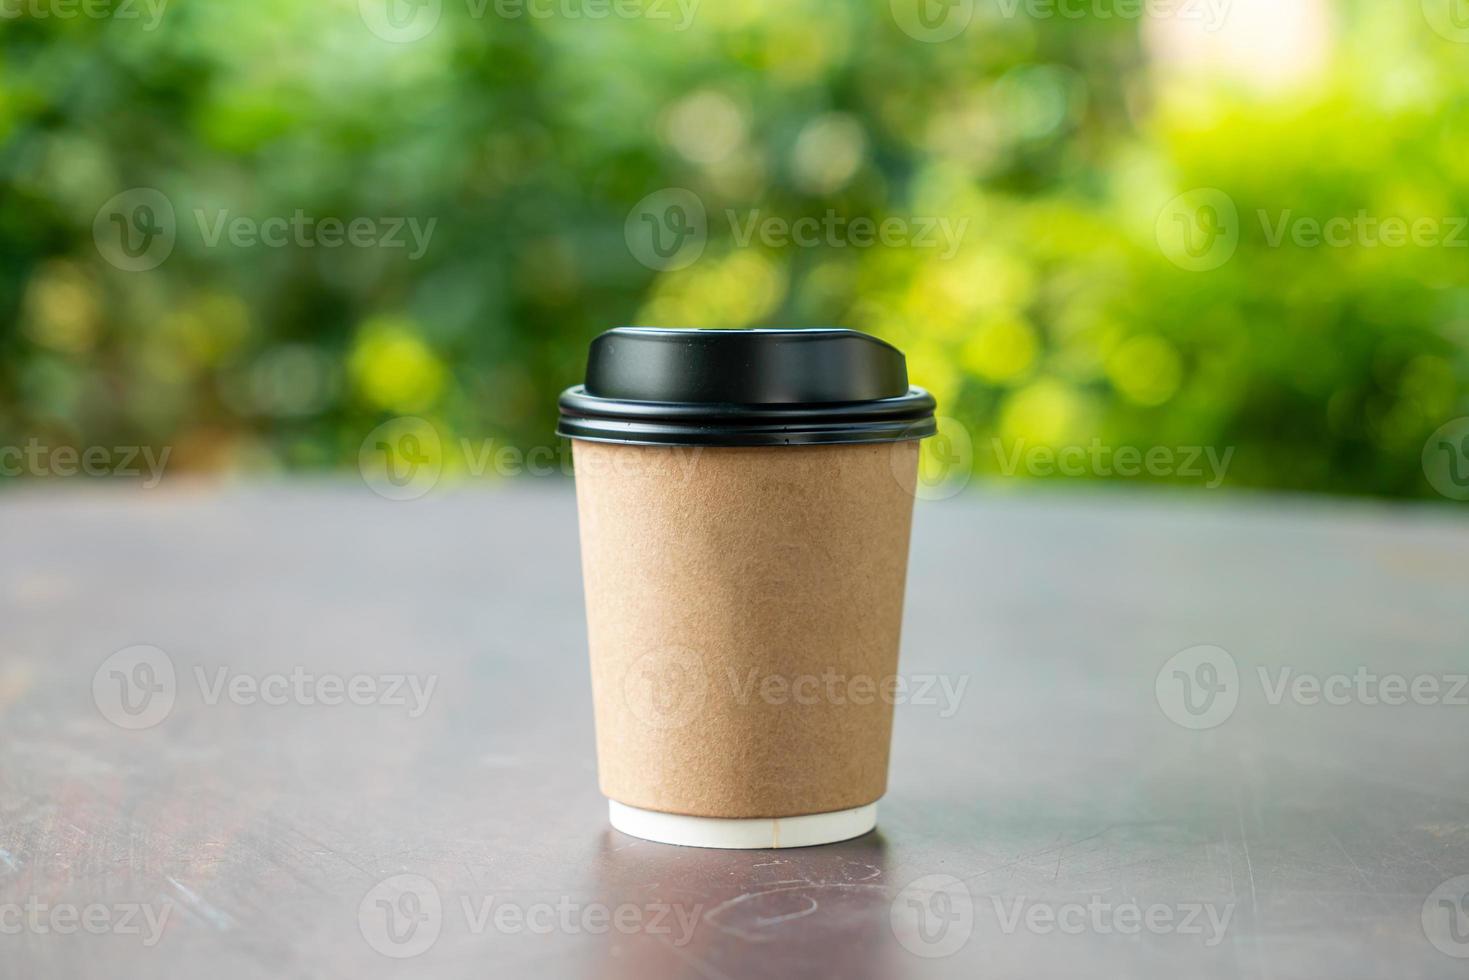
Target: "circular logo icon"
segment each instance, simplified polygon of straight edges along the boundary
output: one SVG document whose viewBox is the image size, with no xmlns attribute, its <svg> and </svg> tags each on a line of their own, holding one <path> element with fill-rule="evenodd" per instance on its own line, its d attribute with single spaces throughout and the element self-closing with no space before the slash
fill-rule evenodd
<svg viewBox="0 0 1469 980">
<path fill-rule="evenodd" d="M 968 941 L 974 929 L 974 912 L 972 896 L 963 880 L 945 874 L 921 876 L 901 891 L 890 906 L 890 926 L 899 943 L 910 952 L 923 958 L 939 958 L 949 956 L 960 950 Z"/>
<path fill-rule="evenodd" d="M 693 721 L 703 706 L 708 694 L 708 679 L 699 655 L 691 649 L 672 647 L 646 653 L 633 663 L 623 677 L 623 698 L 631 713 L 646 725 L 659 729 L 681 728 Z"/>
<path fill-rule="evenodd" d="M 973 17 L 975 6 L 974 0 L 890 0 L 890 9 L 895 22 L 904 33 L 916 40 L 928 43 L 939 43 L 956 37 L 967 28 Z"/>
<path fill-rule="evenodd" d="M 1423 14 L 1430 27 L 1441 36 L 1448 40 L 1458 43 L 1469 43 L 1469 3 L 1464 0 L 1421 0 Z"/>
<path fill-rule="evenodd" d="M 367 892 L 359 904 L 358 917 L 360 933 L 375 951 L 392 958 L 408 958 L 420 955 L 434 945 L 441 931 L 443 919 L 441 898 L 436 887 L 429 879 L 417 874 L 406 873 L 393 876 L 380 882 Z"/>
<path fill-rule="evenodd" d="M 403 501 L 421 498 L 436 486 L 442 471 L 443 459 L 442 442 L 435 426 L 427 420 L 417 417 L 398 417 L 376 427 L 364 439 L 359 450 L 359 471 L 366 485 L 384 499 Z"/>
<path fill-rule="evenodd" d="M 1157 241 L 1164 255 L 1178 267 L 1191 271 L 1206 271 L 1218 268 L 1232 259 L 1238 246 L 1240 227 L 1237 208 L 1232 198 L 1219 189 L 1201 188 L 1181 194 L 1168 202 L 1158 216 L 1155 227 Z"/>
<path fill-rule="evenodd" d="M 939 416 L 936 420 L 937 432 L 918 444 L 916 468 L 914 464 L 912 441 L 895 441 L 890 448 L 890 462 L 894 476 L 905 491 L 921 500 L 939 500 L 951 498 L 961 492 L 971 479 L 974 456 L 973 443 L 968 428 L 956 419 Z"/>
<path fill-rule="evenodd" d="M 104 260 L 122 270 L 132 272 L 151 270 L 164 262 L 172 252 L 176 241 L 177 229 L 174 210 L 171 201 L 161 192 L 152 188 L 133 188 L 113 196 L 97 211 L 93 226 L 94 243 Z"/>
<path fill-rule="evenodd" d="M 1219 646 L 1201 645 L 1181 651 L 1169 659 L 1159 671 L 1155 680 L 1155 693 L 1158 704 L 1168 718 L 1182 727 L 1198 730 L 1214 728 L 1222 724 L 1233 714 L 1239 700 L 1240 684 L 1237 666 L 1232 656 Z"/>
<path fill-rule="evenodd" d="M 94 702 L 104 718 L 121 728 L 132 730 L 149 728 L 163 721 L 171 711 L 175 701 L 177 686 L 174 665 L 166 653 L 157 647 L 146 645 L 135 645 L 116 652 L 104 660 L 94 674 L 92 688 Z"/>
<path fill-rule="evenodd" d="M 1460 501 L 1469 500 L 1469 417 L 1463 417 L 1447 423 L 1434 432 L 1425 443 L 1422 456 L 1423 470 L 1428 481 L 1436 491 L 1447 498 Z"/>
<path fill-rule="evenodd" d="M 1425 900 L 1420 914 L 1424 933 L 1434 947 L 1448 956 L 1461 959 L 1469 957 L 1469 875 L 1461 875 L 1443 882 Z"/>
<path fill-rule="evenodd" d="M 681 188 L 665 188 L 645 196 L 629 211 L 624 228 L 625 240 L 631 254 L 640 264 L 657 271 L 675 271 L 691 265 L 702 255 L 707 239 L 707 215 L 702 200 L 691 191 Z"/>
<path fill-rule="evenodd" d="M 408 43 L 419 40 L 428 35 L 438 24 L 442 10 L 442 0 L 358 0 L 359 14 L 370 32 L 381 39 L 394 43 Z"/>
</svg>

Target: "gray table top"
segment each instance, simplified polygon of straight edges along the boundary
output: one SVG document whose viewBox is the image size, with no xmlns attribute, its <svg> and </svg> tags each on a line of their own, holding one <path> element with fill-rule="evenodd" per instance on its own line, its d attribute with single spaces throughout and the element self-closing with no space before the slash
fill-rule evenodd
<svg viewBox="0 0 1469 980">
<path fill-rule="evenodd" d="M 1026 493 L 921 503 L 916 517 L 902 671 L 916 683 L 897 715 L 891 784 L 874 835 L 822 848 L 728 853 L 648 844 L 609 830 L 597 788 L 571 487 L 548 481 L 387 502 L 359 486 L 189 487 L 130 492 L 29 488 L 0 497 L 0 622 L 0 961 L 16 976 L 94 977 L 659 976 L 1464 977 L 1469 965 L 1469 771 L 1469 690 L 1453 690 L 1469 666 L 1469 527 L 1458 510 L 1252 499 Z"/>
</svg>

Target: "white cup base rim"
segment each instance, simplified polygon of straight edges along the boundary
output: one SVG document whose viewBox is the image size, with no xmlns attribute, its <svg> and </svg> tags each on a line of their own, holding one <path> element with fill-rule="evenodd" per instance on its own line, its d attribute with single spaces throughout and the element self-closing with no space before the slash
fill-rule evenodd
<svg viewBox="0 0 1469 980">
<path fill-rule="evenodd" d="M 613 827 L 623 833 L 649 841 L 685 846 L 730 849 L 775 849 L 821 845 L 851 839 L 873 830 L 876 824 L 877 803 L 844 810 L 782 818 L 731 819 L 692 816 L 651 811 L 609 800 L 609 820 Z"/>
</svg>

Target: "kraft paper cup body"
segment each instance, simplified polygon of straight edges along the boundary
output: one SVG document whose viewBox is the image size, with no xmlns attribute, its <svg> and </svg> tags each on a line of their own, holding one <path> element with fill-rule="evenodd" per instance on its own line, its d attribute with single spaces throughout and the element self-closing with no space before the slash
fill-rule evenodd
<svg viewBox="0 0 1469 980">
<path fill-rule="evenodd" d="M 629 811 L 749 821 L 855 811 L 870 830 L 866 809 L 885 792 L 918 442 L 804 446 L 736 447 L 626 445 L 573 439 L 601 791 Z"/>
</svg>

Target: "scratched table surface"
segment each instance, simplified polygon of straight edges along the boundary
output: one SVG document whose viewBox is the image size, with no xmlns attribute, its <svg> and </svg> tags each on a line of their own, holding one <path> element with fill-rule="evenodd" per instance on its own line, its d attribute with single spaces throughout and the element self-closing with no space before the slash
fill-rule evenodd
<svg viewBox="0 0 1469 980">
<path fill-rule="evenodd" d="M 1464 977 L 1469 964 L 1469 707 L 1452 679 L 1469 669 L 1469 524 L 1454 506 L 1403 508 L 1252 497 L 978 492 L 918 505 L 901 670 L 916 681 L 897 711 L 891 781 L 875 834 L 821 848 L 726 853 L 645 843 L 608 829 L 596 781 L 573 497 L 569 484 L 545 481 L 387 502 L 360 485 L 168 486 L 146 491 L 26 486 L 0 496 L 0 909 L 0 974 L 9 977 L 871 977 Z M 1382 704 L 1372 678 L 1423 680 L 1416 703 Z"/>
</svg>

